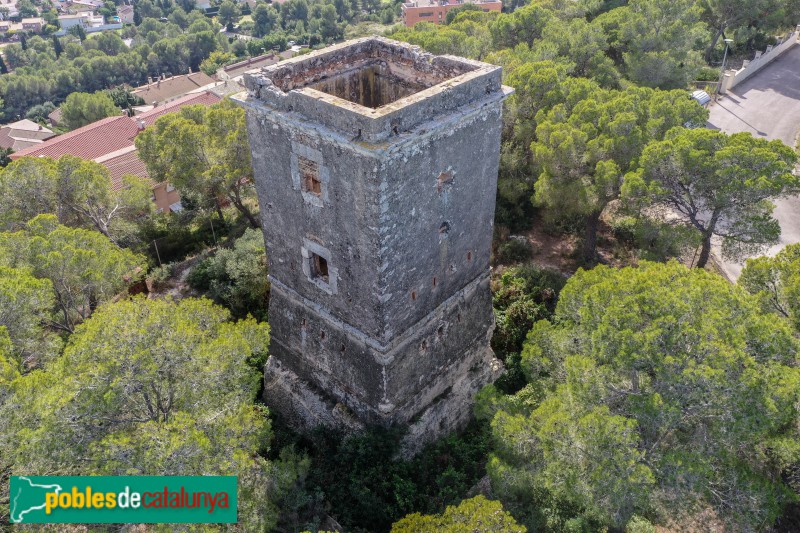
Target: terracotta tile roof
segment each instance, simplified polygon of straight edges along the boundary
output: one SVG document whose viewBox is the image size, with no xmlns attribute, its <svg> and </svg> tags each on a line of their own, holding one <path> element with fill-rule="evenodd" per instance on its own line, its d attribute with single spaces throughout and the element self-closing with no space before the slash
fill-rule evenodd
<svg viewBox="0 0 800 533">
<path fill-rule="evenodd" d="M 249 70 L 260 68 L 274 64 L 280 61 L 283 58 L 275 54 L 270 53 L 268 54 L 259 56 L 225 66 L 222 70 L 226 77 L 233 78 L 241 75 Z"/>
<path fill-rule="evenodd" d="M 140 177 L 147 178 L 154 187 L 156 183 L 149 179 L 145 163 L 139 158 L 135 146 L 117 151 L 102 157 L 94 159 L 95 161 L 102 164 L 109 170 L 111 177 L 113 190 L 117 191 L 123 188 L 123 184 L 122 177 L 130 174 Z"/>
<path fill-rule="evenodd" d="M 55 135 L 50 129 L 43 127 L 32 121 L 26 119 L 4 125 L 0 129 L 0 149 L 11 149 L 15 152 L 23 150 L 29 147 L 41 144 L 44 141 L 55 136 Z"/>
<path fill-rule="evenodd" d="M 142 114 L 135 117 L 119 116 L 106 118 L 73 131 L 12 154 L 10 158 L 15 159 L 25 156 L 46 156 L 56 158 L 68 154 L 95 161 L 105 166 L 110 171 L 113 191 L 123 188 L 122 176 L 130 174 L 150 180 L 153 186 L 158 185 L 150 179 L 144 162 L 139 158 L 135 147 L 134 140 L 139 131 L 138 120 L 143 121 L 146 127 L 152 125 L 160 116 L 177 111 L 182 107 L 188 105 L 210 105 L 220 102 L 222 98 L 216 94 L 205 92 L 191 94 Z"/>
<path fill-rule="evenodd" d="M 190 74 L 175 76 L 134 89 L 132 93 L 144 99 L 146 104 L 161 103 L 173 100 L 192 91 L 210 84 L 215 80 L 202 72 L 197 72 Z"/>
<path fill-rule="evenodd" d="M 204 91 L 199 93 L 190 94 L 161 106 L 156 107 L 150 111 L 140 114 L 134 118 L 144 121 L 146 126 L 152 125 L 159 117 L 169 113 L 177 111 L 181 107 L 189 105 L 204 105 L 209 106 L 222 101 L 221 97 L 213 93 Z"/>
<path fill-rule="evenodd" d="M 12 160 L 25 156 L 45 156 L 58 158 L 66 154 L 77 156 L 86 159 L 93 159 L 131 145 L 138 131 L 138 127 L 135 121 L 126 116 L 116 116 L 103 119 L 47 141 L 39 145 L 28 148 L 12 155 Z"/>
<path fill-rule="evenodd" d="M 36 146 L 42 143 L 44 141 L 32 139 L 22 139 L 12 136 L 8 130 L 0 129 L 0 149 L 10 149 L 14 152 L 18 152 L 26 149 L 32 146 Z"/>
<path fill-rule="evenodd" d="M 25 119 L 4 125 L 2 128 L 9 128 L 15 130 L 30 132 L 36 134 L 44 133 L 45 134 L 54 135 L 52 131 L 42 126 L 35 122 L 28 119 Z"/>
</svg>

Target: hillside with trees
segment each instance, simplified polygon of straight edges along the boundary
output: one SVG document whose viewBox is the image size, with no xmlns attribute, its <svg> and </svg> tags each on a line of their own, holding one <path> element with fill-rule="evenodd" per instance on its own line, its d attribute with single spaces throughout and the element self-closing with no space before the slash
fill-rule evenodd
<svg viewBox="0 0 800 533">
<path fill-rule="evenodd" d="M 229 101 L 163 116 L 135 142 L 152 178 L 178 187 L 185 210 L 169 215 L 152 211 L 149 184 L 131 177 L 116 191 L 104 166 L 72 157 L 20 159 L 0 166 L 0 523 L 8 522 L 8 477 L 13 474 L 116 475 L 239 475 L 239 526 L 208 525 L 203 531 L 512 532 L 798 531 L 800 523 L 800 245 L 788 246 L 774 256 L 749 259 L 737 283 L 724 279 L 714 267 L 712 239 L 729 258 L 762 253 L 780 237 L 771 199 L 800 194 L 796 150 L 777 141 L 705 129 L 709 112 L 689 97 L 689 88 L 718 80 L 725 38 L 734 38 L 733 61 L 749 57 L 800 21 L 800 3 L 784 0 L 534 0 L 504 2 L 503 13 L 487 13 L 468 5 L 450 11 L 445 24 L 392 25 L 386 36 L 420 46 L 435 54 L 453 54 L 498 64 L 514 93 L 505 104 L 491 286 L 496 325 L 491 343 L 506 372 L 477 394 L 471 425 L 430 445 L 412 459 L 399 459 L 402 427 L 346 435 L 324 430 L 299 436 L 262 403 L 263 370 L 270 353 L 268 270 L 243 111 Z M 0 74 L 0 121 L 43 116 L 61 102 L 71 128 L 131 105 L 122 86 L 144 84 L 149 77 L 207 70 L 296 41 L 316 48 L 369 30 L 363 24 L 391 24 L 399 14 L 399 2 L 303 0 L 245 5 L 226 0 L 208 17 L 189 2 L 137 1 L 135 26 L 97 36 L 34 37 L 2 48 L 7 73 Z"/>
</svg>

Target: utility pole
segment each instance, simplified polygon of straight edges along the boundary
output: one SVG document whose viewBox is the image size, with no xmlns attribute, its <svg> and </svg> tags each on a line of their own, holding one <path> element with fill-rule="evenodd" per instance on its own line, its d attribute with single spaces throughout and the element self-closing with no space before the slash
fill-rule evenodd
<svg viewBox="0 0 800 533">
<path fill-rule="evenodd" d="M 719 81 L 716 90 L 717 100 L 720 93 L 721 86 L 723 81 L 728 50 L 730 45 L 733 41 L 733 39 L 727 38 L 724 39 L 725 45 L 725 49 L 723 59 Z"/>
</svg>

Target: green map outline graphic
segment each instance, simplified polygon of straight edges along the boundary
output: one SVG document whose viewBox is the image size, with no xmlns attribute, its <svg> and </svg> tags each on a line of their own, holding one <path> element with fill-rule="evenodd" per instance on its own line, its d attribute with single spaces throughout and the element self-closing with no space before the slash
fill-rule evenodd
<svg viewBox="0 0 800 533">
<path fill-rule="evenodd" d="M 12 523 L 24 523 L 24 515 L 32 511 L 42 510 L 46 507 L 46 502 L 44 502 L 40 505 L 28 508 L 22 511 L 17 511 L 18 501 L 20 496 L 24 491 L 24 485 L 20 485 L 16 495 L 12 498 L 10 508 L 9 518 Z M 55 484 L 48 485 L 34 484 L 28 477 L 18 476 L 19 481 L 26 481 L 31 488 L 55 489 L 56 494 L 60 494 L 63 490 L 62 486 Z"/>
</svg>

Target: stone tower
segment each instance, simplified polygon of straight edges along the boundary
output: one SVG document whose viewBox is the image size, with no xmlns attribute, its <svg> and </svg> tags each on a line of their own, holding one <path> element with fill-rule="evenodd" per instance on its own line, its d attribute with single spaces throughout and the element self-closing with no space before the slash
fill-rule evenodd
<svg viewBox="0 0 800 533">
<path fill-rule="evenodd" d="M 271 345 L 265 376 L 265 401 L 301 430 L 321 425 L 354 429 L 368 425 L 409 425 L 405 451 L 412 453 L 421 445 L 460 426 L 470 417 L 473 393 L 496 377 L 502 368 L 488 345 L 494 322 L 489 285 L 489 265 L 499 158 L 502 101 L 512 90 L 501 85 L 500 67 L 451 56 L 433 56 L 409 45 L 382 38 L 365 38 L 340 44 L 244 75 L 247 89 L 237 100 L 245 107 L 269 265 Z"/>
</svg>

